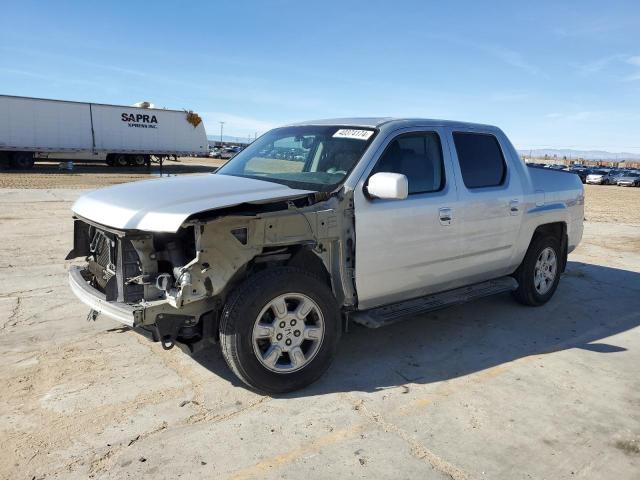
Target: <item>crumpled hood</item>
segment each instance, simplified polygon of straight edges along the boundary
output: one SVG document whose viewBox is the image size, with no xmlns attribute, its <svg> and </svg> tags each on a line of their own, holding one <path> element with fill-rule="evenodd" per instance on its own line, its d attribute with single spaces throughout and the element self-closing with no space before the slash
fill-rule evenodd
<svg viewBox="0 0 640 480">
<path fill-rule="evenodd" d="M 117 229 L 132 229 L 156 232 L 176 232 L 188 217 L 199 212 L 233 206 L 244 203 L 263 203 L 267 201 L 290 198 L 312 193 L 311 191 L 293 189 L 283 185 L 267 181 L 224 175 L 209 174 L 165 178 L 121 184 L 96 190 L 81 196 L 71 208 L 74 213 L 94 222 Z"/>
</svg>

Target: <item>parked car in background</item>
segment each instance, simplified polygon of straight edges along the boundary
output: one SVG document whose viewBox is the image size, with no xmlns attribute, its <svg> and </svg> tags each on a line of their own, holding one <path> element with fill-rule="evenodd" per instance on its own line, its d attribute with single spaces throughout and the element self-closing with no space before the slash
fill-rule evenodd
<svg viewBox="0 0 640 480">
<path fill-rule="evenodd" d="M 616 184 L 617 184 L 618 179 L 623 177 L 627 175 L 627 174 L 631 172 L 630 170 L 615 169 L 610 172 L 610 174 L 612 181 L 611 183 Z"/>
<path fill-rule="evenodd" d="M 242 149 L 241 147 L 235 146 L 233 147 L 228 147 L 223 149 L 220 153 L 219 158 L 224 159 L 230 159 L 232 158 L 239 153 Z"/>
<path fill-rule="evenodd" d="M 609 185 L 613 183 L 613 174 L 609 171 L 600 169 L 593 171 L 587 175 L 585 183 L 590 184 L 594 184 Z"/>
<path fill-rule="evenodd" d="M 580 179 L 583 184 L 586 182 L 586 178 L 592 171 L 591 169 L 584 167 L 571 167 L 568 171 L 575 174 L 579 176 Z"/>
<path fill-rule="evenodd" d="M 640 172 L 629 172 L 622 176 L 617 178 L 616 184 L 619 186 L 623 186 L 640 187 Z"/>
</svg>

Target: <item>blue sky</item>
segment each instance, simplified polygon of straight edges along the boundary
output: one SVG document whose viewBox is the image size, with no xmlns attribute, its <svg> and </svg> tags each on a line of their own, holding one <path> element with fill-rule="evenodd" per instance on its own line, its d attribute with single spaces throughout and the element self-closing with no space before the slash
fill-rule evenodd
<svg viewBox="0 0 640 480">
<path fill-rule="evenodd" d="M 0 26 L 0 93 L 17 95 L 123 104 L 149 99 L 160 107 L 193 109 L 203 116 L 209 135 L 219 133 L 219 121 L 225 121 L 225 133 L 246 136 L 288 122 L 314 118 L 346 116 L 414 116 L 475 121 L 500 125 L 519 148 L 554 147 L 640 152 L 640 1 L 546 2 L 319 1 L 135 2 L 34 2 L 25 0 L 5 4 Z"/>
</svg>

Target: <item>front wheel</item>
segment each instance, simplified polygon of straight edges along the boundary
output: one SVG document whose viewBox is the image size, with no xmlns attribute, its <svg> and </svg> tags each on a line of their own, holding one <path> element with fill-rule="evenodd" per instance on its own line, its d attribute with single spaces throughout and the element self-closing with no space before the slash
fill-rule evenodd
<svg viewBox="0 0 640 480">
<path fill-rule="evenodd" d="M 519 284 L 518 289 L 514 291 L 515 298 L 522 304 L 534 306 L 542 305 L 551 299 L 559 283 L 562 261 L 560 251 L 560 241 L 552 235 L 542 236 L 535 236 L 531 243 L 523 261 L 514 275 Z"/>
<path fill-rule="evenodd" d="M 277 267 L 257 273 L 239 287 L 230 297 L 224 308 L 220 324 L 220 341 L 223 355 L 228 365 L 240 380 L 255 390 L 268 393 L 284 393 L 302 388 L 316 381 L 328 368 L 333 358 L 340 335 L 340 315 L 335 298 L 327 285 L 316 277 L 300 269 L 288 267 Z"/>
</svg>

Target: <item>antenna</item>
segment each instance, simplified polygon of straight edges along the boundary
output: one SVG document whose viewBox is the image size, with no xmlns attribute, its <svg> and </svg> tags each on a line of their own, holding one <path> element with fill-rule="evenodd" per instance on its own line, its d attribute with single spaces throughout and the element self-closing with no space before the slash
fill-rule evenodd
<svg viewBox="0 0 640 480">
<path fill-rule="evenodd" d="M 227 122 L 223 121 L 219 121 L 220 125 L 220 141 L 221 145 L 223 141 L 223 125 Z"/>
</svg>

